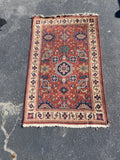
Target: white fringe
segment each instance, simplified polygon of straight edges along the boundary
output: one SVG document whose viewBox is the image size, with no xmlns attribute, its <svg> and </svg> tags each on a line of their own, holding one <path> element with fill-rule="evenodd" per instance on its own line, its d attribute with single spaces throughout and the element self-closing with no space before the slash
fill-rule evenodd
<svg viewBox="0 0 120 160">
<path fill-rule="evenodd" d="M 78 125 L 73 125 L 59 124 L 23 124 L 23 127 L 41 127 L 39 128 L 46 127 L 59 127 L 72 128 L 89 128 L 87 127 L 93 128 L 91 127 L 96 128 L 107 128 L 111 125 L 110 124 L 104 125 L 92 125 L 88 124 Z"/>
<path fill-rule="evenodd" d="M 75 15 L 79 16 L 86 15 L 92 16 L 96 15 L 99 16 L 99 14 L 95 13 L 90 13 L 84 12 L 86 13 L 81 13 L 67 14 L 63 14 L 53 15 L 49 15 L 45 16 L 41 14 L 39 15 L 33 15 L 33 17 L 37 17 L 46 18 L 53 18 L 63 16 L 70 16 L 74 15 L 77 16 Z"/>
</svg>

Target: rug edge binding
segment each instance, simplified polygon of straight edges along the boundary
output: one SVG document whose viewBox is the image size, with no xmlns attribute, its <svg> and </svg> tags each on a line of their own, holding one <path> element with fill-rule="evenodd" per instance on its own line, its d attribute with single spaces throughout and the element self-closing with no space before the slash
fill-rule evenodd
<svg viewBox="0 0 120 160">
<path fill-rule="evenodd" d="M 59 124 L 23 124 L 23 128 L 30 127 L 35 127 L 39 128 L 48 127 L 57 127 L 70 128 L 106 128 L 110 127 L 110 126 L 109 122 L 107 125 L 88 125 L 90 124 L 86 125 L 73 125 Z"/>
</svg>

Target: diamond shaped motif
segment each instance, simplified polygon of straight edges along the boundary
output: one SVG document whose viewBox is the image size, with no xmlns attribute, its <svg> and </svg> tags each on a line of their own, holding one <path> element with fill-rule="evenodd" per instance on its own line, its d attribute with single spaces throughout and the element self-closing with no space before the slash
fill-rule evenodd
<svg viewBox="0 0 120 160">
<path fill-rule="evenodd" d="M 72 71 L 72 64 L 69 63 L 65 61 L 62 62 L 56 65 L 56 73 L 62 76 L 65 76 L 71 73 Z"/>
<path fill-rule="evenodd" d="M 62 33 L 60 36 L 60 38 L 64 41 L 66 41 L 69 37 L 70 36 L 66 34 L 68 33 Z"/>
<path fill-rule="evenodd" d="M 67 88 L 63 87 L 59 90 L 64 94 L 69 90 Z"/>
<path fill-rule="evenodd" d="M 53 41 L 51 40 L 55 39 L 55 35 L 51 33 L 46 33 L 43 37 L 44 40 L 49 41 Z"/>
<path fill-rule="evenodd" d="M 75 34 L 75 36 L 74 36 L 77 40 L 81 41 L 82 39 L 82 41 L 86 39 L 87 35 L 84 33 L 77 32 L 79 33 Z"/>
</svg>

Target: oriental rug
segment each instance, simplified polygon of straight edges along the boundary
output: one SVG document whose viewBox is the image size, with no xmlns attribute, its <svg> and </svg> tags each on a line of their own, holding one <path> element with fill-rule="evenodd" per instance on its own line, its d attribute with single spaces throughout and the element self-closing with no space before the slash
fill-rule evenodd
<svg viewBox="0 0 120 160">
<path fill-rule="evenodd" d="M 81 14 L 79 15 L 64 15 L 48 17 L 37 16 L 33 17 L 32 21 L 31 36 L 31 42 L 29 56 L 28 72 L 27 76 L 26 89 L 25 99 L 24 114 L 23 127 L 34 126 L 38 127 L 51 126 L 57 126 L 77 128 L 88 127 L 108 127 L 108 121 L 103 82 L 101 53 L 100 44 L 99 24 L 98 15 L 94 14 Z"/>
</svg>

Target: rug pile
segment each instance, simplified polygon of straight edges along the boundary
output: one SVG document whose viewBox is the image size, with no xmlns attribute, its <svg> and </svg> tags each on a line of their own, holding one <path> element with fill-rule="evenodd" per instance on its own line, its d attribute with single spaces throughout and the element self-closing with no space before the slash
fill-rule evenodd
<svg viewBox="0 0 120 160">
<path fill-rule="evenodd" d="M 59 16 L 47 17 L 37 16 L 33 17 L 32 26 L 31 43 L 30 48 L 28 69 L 25 100 L 24 114 L 23 127 L 34 126 L 38 127 L 51 126 L 57 126 L 77 128 L 88 127 L 108 127 L 108 121 L 104 90 L 103 82 L 100 40 L 98 19 L 98 15 L 92 14 L 80 15 L 63 15 Z"/>
</svg>

